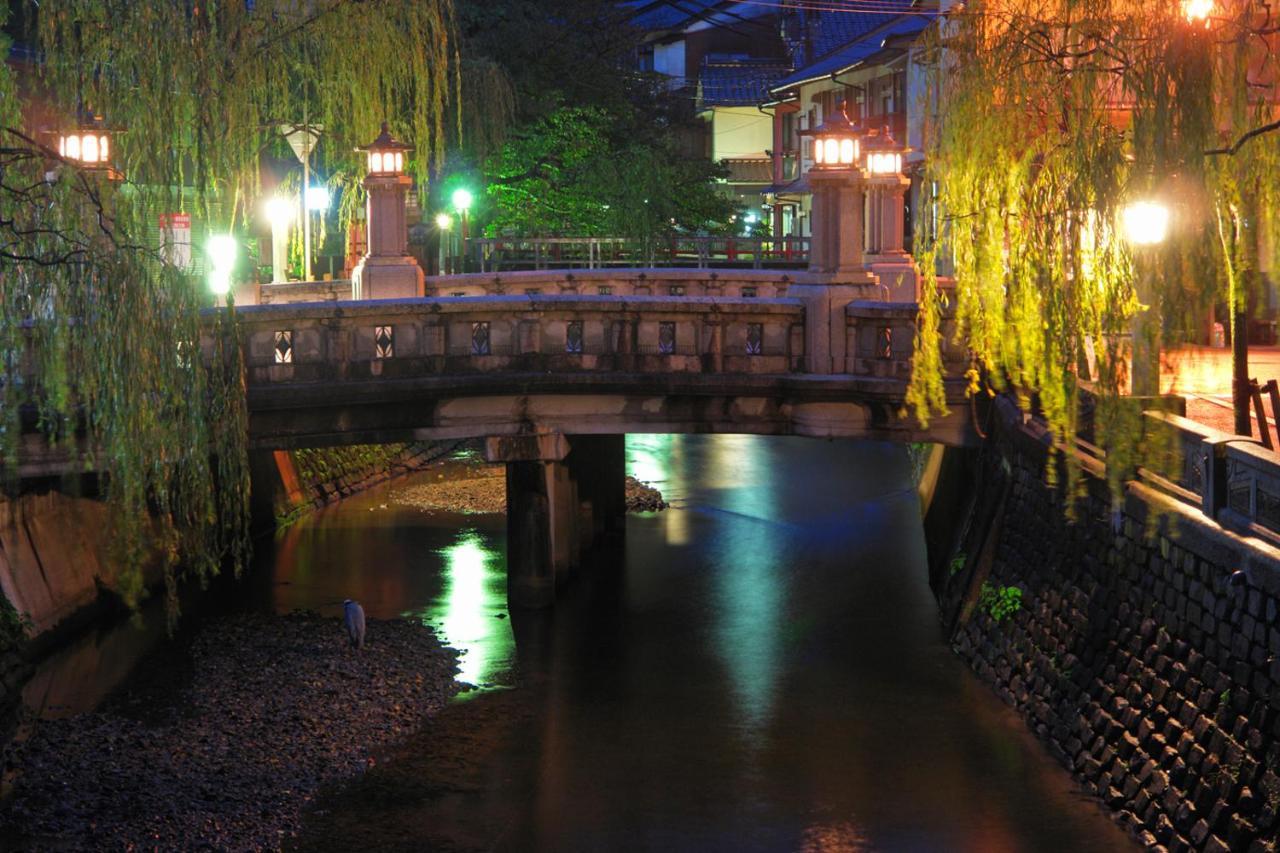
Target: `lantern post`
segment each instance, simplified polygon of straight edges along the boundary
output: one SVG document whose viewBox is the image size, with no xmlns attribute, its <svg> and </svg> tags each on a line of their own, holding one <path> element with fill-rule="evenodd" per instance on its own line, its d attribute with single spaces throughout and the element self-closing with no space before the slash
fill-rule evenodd
<svg viewBox="0 0 1280 853">
<path fill-rule="evenodd" d="M 888 301 L 913 303 L 919 301 L 918 274 L 913 258 L 905 251 L 905 197 L 911 181 L 903 174 L 902 166 L 909 149 L 899 145 L 886 126 L 882 131 L 868 133 L 863 139 L 863 165 L 866 189 L 865 218 L 865 246 L 867 265 L 886 287 Z"/>
<path fill-rule="evenodd" d="M 802 133 L 812 138 L 813 164 L 807 175 L 812 192 L 811 241 L 808 275 L 788 289 L 788 294 L 805 300 L 806 370 L 820 374 L 841 374 L 849 372 L 853 353 L 849 352 L 846 310 L 851 301 L 878 297 L 878 279 L 863 266 L 863 178 L 860 159 L 862 131 L 852 125 L 841 111 L 825 117 L 822 126 Z"/>
<path fill-rule="evenodd" d="M 370 144 L 356 149 L 367 154 L 367 174 L 363 184 L 367 192 L 367 253 L 353 270 L 353 296 L 357 299 L 376 299 L 414 297 L 424 295 L 424 274 L 417 262 L 409 253 L 406 217 L 406 199 L 412 180 L 404 171 L 406 156 L 412 147 L 393 138 L 384 122 L 380 135 Z"/>
</svg>

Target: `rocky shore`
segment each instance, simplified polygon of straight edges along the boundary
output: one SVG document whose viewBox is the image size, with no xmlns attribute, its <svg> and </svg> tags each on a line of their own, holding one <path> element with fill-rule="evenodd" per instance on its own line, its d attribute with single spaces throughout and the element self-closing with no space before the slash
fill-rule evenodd
<svg viewBox="0 0 1280 853">
<path fill-rule="evenodd" d="M 461 475 L 434 482 L 403 487 L 393 492 L 392 497 L 396 500 L 425 510 L 455 512 L 463 514 L 506 513 L 505 473 L 502 466 L 478 465 Z M 660 511 L 668 506 L 659 490 L 628 475 L 626 479 L 626 509 L 631 512 Z"/>
<path fill-rule="evenodd" d="M 239 615 L 208 624 L 191 641 L 184 687 L 163 687 L 170 670 L 109 702 L 97 713 L 40 722 L 28 740 L 5 747 L 4 766 L 17 771 L 13 794 L 0 808 L 0 847 L 31 850 L 201 849 L 254 850 L 279 848 L 299 832 L 301 816 L 322 786 L 356 778 L 374 764 L 373 753 L 407 737 L 457 693 L 455 651 L 442 646 L 431 631 L 417 622 L 369 620 L 367 647 L 358 651 L 348 647 L 338 619 L 300 613 L 291 616 Z"/>
</svg>

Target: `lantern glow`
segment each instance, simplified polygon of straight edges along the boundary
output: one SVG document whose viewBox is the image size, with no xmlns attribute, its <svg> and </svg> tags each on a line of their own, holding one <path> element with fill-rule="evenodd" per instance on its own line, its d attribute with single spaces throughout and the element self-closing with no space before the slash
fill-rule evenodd
<svg viewBox="0 0 1280 853">
<path fill-rule="evenodd" d="M 1138 201 L 1126 205 L 1121 211 L 1122 234 L 1131 245 L 1147 246 L 1161 244 L 1167 238 L 1171 215 L 1168 207 L 1156 201 Z"/>
<path fill-rule="evenodd" d="M 405 152 L 412 150 L 410 146 L 397 140 L 390 134 L 388 126 L 384 121 L 379 135 L 374 141 L 365 146 L 358 147 L 357 150 L 367 152 L 367 171 L 370 176 L 385 177 L 393 177 L 403 174 L 405 162 Z"/>
<path fill-rule="evenodd" d="M 828 169 L 848 169 L 857 167 L 860 154 L 859 129 L 853 126 L 842 112 L 836 112 L 826 118 L 820 126 L 811 130 L 801 131 L 802 135 L 813 136 L 813 158 L 815 166 Z"/>
</svg>

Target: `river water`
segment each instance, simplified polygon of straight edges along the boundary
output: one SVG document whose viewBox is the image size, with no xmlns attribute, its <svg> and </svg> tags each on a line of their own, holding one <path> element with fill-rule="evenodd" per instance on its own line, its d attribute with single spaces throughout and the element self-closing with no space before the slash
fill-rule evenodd
<svg viewBox="0 0 1280 853">
<path fill-rule="evenodd" d="M 510 614 L 506 611 L 503 518 L 429 513 L 399 499 L 412 480 L 386 485 L 291 526 L 265 551 L 244 595 L 258 608 L 337 611 L 338 600 L 357 597 L 372 617 L 410 615 L 425 620 L 462 652 L 460 679 L 475 685 L 419 737 L 387 755 L 364 779 L 326 797 L 301 845 L 310 849 L 980 851 L 1106 851 L 1136 849 L 1005 708 L 948 649 L 927 582 L 923 537 L 907 452 L 893 445 L 739 436 L 630 436 L 627 472 L 660 488 L 673 508 L 629 517 L 625 547 L 593 555 L 551 614 Z"/>
</svg>

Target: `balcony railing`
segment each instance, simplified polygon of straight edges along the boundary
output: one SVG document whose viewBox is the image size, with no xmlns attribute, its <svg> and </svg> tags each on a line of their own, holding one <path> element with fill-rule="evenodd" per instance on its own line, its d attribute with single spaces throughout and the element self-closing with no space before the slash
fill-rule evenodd
<svg viewBox="0 0 1280 853">
<path fill-rule="evenodd" d="M 484 238 L 471 241 L 471 252 L 480 271 L 564 269 L 599 269 L 611 267 L 646 267 L 665 266 L 688 267 L 799 268 L 807 265 L 810 241 L 808 237 L 761 238 L 699 236 L 668 238 L 647 243 L 621 238 Z"/>
</svg>

